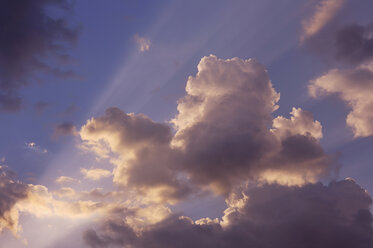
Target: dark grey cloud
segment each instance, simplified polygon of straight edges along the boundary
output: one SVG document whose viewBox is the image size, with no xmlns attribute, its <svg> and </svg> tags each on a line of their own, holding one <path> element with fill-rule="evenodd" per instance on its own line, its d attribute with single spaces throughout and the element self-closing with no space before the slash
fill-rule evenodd
<svg viewBox="0 0 373 248">
<path fill-rule="evenodd" d="M 312 18 L 307 19 L 303 19 L 303 32 L 301 35 L 301 44 L 311 50 L 321 58 L 327 67 L 350 64 L 357 65 L 372 59 L 373 55 L 372 35 L 373 25 L 368 23 L 373 20 L 369 18 L 370 14 L 369 10 L 373 8 L 373 3 L 369 1 L 337 0 L 318 0 L 309 2 L 315 3 L 315 8 L 308 8 L 308 14 L 314 11 Z M 308 35 L 306 31 L 311 31 Z M 307 5 L 312 6 L 313 4 Z"/>
<path fill-rule="evenodd" d="M 335 41 L 337 58 L 354 64 L 358 64 L 364 62 L 368 60 L 373 59 L 373 26 L 372 24 L 364 26 L 362 25 L 355 24 L 346 26 L 337 31 L 336 38 L 336 43 Z"/>
<path fill-rule="evenodd" d="M 369 209 L 373 199 L 362 188 L 353 181 L 349 179 L 336 182 L 332 182 L 327 186 L 320 183 L 314 184 L 308 184 L 301 187 L 288 187 L 275 184 L 259 186 L 244 191 L 248 197 L 243 199 L 243 204 L 239 206 L 232 204 L 220 223 L 215 221 L 206 222 L 194 222 L 187 217 L 173 216 L 148 228 L 136 236 L 132 229 L 120 219 L 113 220 L 105 223 L 100 230 L 91 229 L 86 231 L 84 238 L 87 244 L 94 248 L 107 247 L 161 248 L 217 247 L 221 248 L 240 247 L 285 248 L 312 247 L 324 248 L 337 247 L 342 248 L 346 247 L 367 248 L 373 247 L 372 215 Z"/>
<path fill-rule="evenodd" d="M 5 228 L 10 229 L 13 233 L 17 233 L 18 225 L 18 214 L 11 211 L 14 206 L 18 201 L 23 199 L 27 197 L 28 186 L 20 182 L 15 179 L 15 174 L 12 172 L 1 166 L 0 167 L 0 233 Z"/>
<path fill-rule="evenodd" d="M 32 82 L 39 81 L 38 76 L 39 73 L 48 73 L 54 76 L 64 78 L 75 76 L 74 72 L 68 70 L 64 71 L 59 69 L 57 65 L 64 62 L 68 56 L 66 52 L 67 46 L 73 44 L 77 39 L 78 29 L 70 27 L 67 20 L 63 17 L 54 17 L 47 14 L 46 8 L 53 6 L 67 11 L 71 9 L 71 3 L 67 0 L 26 0 L 22 1 L 2 0 L 0 2 L 0 110 L 7 111 L 17 111 L 21 106 L 22 100 L 18 95 L 18 89 Z M 51 58 L 55 59 L 55 67 L 45 61 Z"/>
<path fill-rule="evenodd" d="M 54 135 L 57 136 L 73 135 L 77 135 L 77 131 L 76 126 L 72 123 L 68 122 L 64 122 L 57 125 L 54 130 Z"/>
</svg>

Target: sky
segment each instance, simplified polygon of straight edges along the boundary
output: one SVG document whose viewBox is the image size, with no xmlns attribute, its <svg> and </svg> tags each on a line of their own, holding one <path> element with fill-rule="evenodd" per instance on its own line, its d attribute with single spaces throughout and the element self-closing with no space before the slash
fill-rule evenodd
<svg viewBox="0 0 373 248">
<path fill-rule="evenodd" d="M 84 248 L 124 247 L 128 248 L 249 247 L 257 248 L 340 247 L 373 248 L 372 208 L 373 114 L 373 2 L 366 0 L 187 0 L 113 0 L 109 1 L 87 0 L 0 0 L 0 248 L 57 248 L 61 247 Z"/>
</svg>

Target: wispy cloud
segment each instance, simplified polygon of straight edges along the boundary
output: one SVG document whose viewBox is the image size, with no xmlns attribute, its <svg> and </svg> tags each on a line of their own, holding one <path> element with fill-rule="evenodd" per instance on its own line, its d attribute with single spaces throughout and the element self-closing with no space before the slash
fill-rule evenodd
<svg viewBox="0 0 373 248">
<path fill-rule="evenodd" d="M 80 171 L 84 176 L 85 179 L 88 179 L 96 181 L 100 180 L 102 178 L 111 176 L 112 174 L 109 170 L 101 169 L 100 168 L 92 169 L 81 168 Z"/>
<path fill-rule="evenodd" d="M 61 59 L 66 60 L 68 48 L 77 41 L 78 33 L 78 29 L 70 26 L 66 18 L 53 18 L 45 9 L 52 6 L 62 11 L 68 11 L 72 9 L 71 2 L 66 0 L 30 1 L 25 2 L 20 5 L 17 1 L 7 0 L 0 1 L 0 9 L 7 10 L 1 14 L 0 23 L 2 30 L 0 34 L 0 111 L 18 111 L 22 105 L 22 99 L 18 93 L 20 88 L 38 80 L 38 75 L 46 73 L 59 78 L 76 78 L 77 76 L 72 70 L 60 70 Z M 53 58 L 58 66 L 53 66 L 52 63 L 46 63 L 45 59 Z"/>
<path fill-rule="evenodd" d="M 80 183 L 80 181 L 74 178 L 65 176 L 62 176 L 58 177 L 55 181 L 56 183 L 61 184 L 65 184 Z"/>
<path fill-rule="evenodd" d="M 343 6 L 345 2 L 345 0 L 323 0 L 316 6 L 314 14 L 309 18 L 303 21 L 303 32 L 301 36 L 301 42 L 302 42 L 307 39 L 318 33 L 324 26 L 336 16 L 338 12 Z"/>
</svg>

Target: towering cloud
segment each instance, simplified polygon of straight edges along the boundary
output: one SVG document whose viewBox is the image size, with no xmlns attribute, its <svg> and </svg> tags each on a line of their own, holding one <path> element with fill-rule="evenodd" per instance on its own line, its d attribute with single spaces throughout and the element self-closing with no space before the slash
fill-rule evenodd
<svg viewBox="0 0 373 248">
<path fill-rule="evenodd" d="M 2 0 L 0 3 L 0 102 L 0 110 L 9 111 L 14 111 L 19 109 L 21 105 L 21 99 L 17 93 L 17 89 L 39 79 L 36 75 L 41 72 L 64 78 L 74 76 L 73 71 L 62 71 L 56 67 L 52 67 L 50 63 L 46 63 L 46 59 L 55 58 L 59 64 L 68 58 L 66 51 L 66 44 L 72 44 L 77 39 L 77 30 L 72 28 L 68 25 L 67 20 L 61 17 L 53 17 L 47 14 L 46 8 L 50 6 L 55 6 L 67 11 L 71 7 L 68 1 L 64 0 L 32 0 L 22 1 Z"/>
<path fill-rule="evenodd" d="M 179 114 L 172 120 L 177 131 L 172 141 L 172 145 L 182 150 L 184 156 L 183 163 L 183 168 L 196 183 L 208 184 L 220 193 L 226 193 L 237 184 L 250 178 L 255 179 L 259 178 L 273 180 L 281 177 L 283 183 L 295 183 L 294 178 L 300 183 L 307 181 L 314 181 L 316 177 L 328 171 L 327 159 L 318 143 L 317 139 L 321 138 L 321 126 L 319 122 L 314 123 L 312 115 L 300 109 L 293 111 L 293 120 L 287 120 L 293 124 L 292 131 L 288 131 L 290 127 L 279 124 L 287 121 L 284 117 L 278 117 L 274 122 L 273 131 L 269 130 L 273 121 L 272 112 L 278 108 L 276 104 L 279 99 L 279 95 L 273 88 L 265 68 L 253 59 L 243 60 L 236 58 L 225 60 L 219 59 L 212 55 L 202 58 L 198 66 L 198 74 L 194 77 L 190 77 L 186 86 L 187 95 L 179 100 L 178 108 Z"/>
<path fill-rule="evenodd" d="M 210 189 L 219 194 L 227 195 L 235 187 L 248 180 L 280 183 L 288 185 L 299 185 L 309 182 L 315 182 L 320 177 L 327 174 L 332 168 L 331 160 L 323 151 L 318 140 L 322 137 L 321 124 L 313 120 L 312 113 L 294 108 L 292 112 L 293 117 L 289 120 L 283 117 L 278 117 L 273 120 L 272 113 L 278 106 L 279 94 L 275 92 L 269 79 L 265 68 L 253 59 L 243 60 L 236 58 L 223 60 L 211 55 L 200 60 L 197 76 L 189 78 L 186 87 L 186 96 L 178 101 L 178 114 L 171 121 L 175 128 L 174 135 L 169 125 L 155 122 L 143 115 L 127 114 L 115 108 L 108 109 L 103 117 L 93 118 L 81 129 L 80 134 L 86 148 L 93 150 L 101 157 L 108 157 L 112 151 L 120 157 L 115 160 L 114 182 L 127 186 L 132 186 L 156 199 L 178 198 L 186 196 L 195 186 Z"/>
</svg>

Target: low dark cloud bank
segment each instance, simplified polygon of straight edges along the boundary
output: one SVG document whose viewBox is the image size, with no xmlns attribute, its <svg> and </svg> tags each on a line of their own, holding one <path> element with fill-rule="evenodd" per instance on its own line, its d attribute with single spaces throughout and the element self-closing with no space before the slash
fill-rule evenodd
<svg viewBox="0 0 373 248">
<path fill-rule="evenodd" d="M 5 111 L 16 111 L 20 109 L 22 103 L 22 99 L 18 94 L 18 89 L 32 82 L 39 81 L 38 77 L 38 73 L 47 73 L 57 77 L 67 78 L 76 75 L 71 71 L 64 71 L 45 62 L 45 60 L 52 58 L 59 64 L 64 62 L 68 56 L 66 52 L 67 46 L 72 44 L 77 40 L 78 30 L 70 26 L 65 18 L 61 17 L 53 17 L 47 14 L 46 8 L 51 7 L 56 7 L 65 11 L 69 11 L 72 7 L 70 2 L 66 0 L 25 0 L 21 1 L 7 0 L 0 0 L 0 110 Z"/>
<path fill-rule="evenodd" d="M 256 187 L 245 191 L 247 197 L 241 206 L 231 206 L 223 218 L 223 222 L 194 222 L 187 217 L 173 216 L 149 228 L 138 235 L 127 225 L 121 220 L 114 220 L 108 221 L 98 230 L 87 230 L 84 236 L 86 242 L 91 248 L 108 247 L 164 248 L 215 247 L 225 248 L 236 247 L 261 247 L 265 248 L 278 247 L 296 248 L 301 247 L 313 247 L 324 248 L 337 247 L 341 248 L 346 247 L 364 248 L 373 247 L 372 215 L 369 210 L 372 200 L 368 194 L 351 179 L 333 182 L 326 186 L 321 184 L 310 184 L 299 187 L 295 186 L 291 187 L 282 186 L 275 184 Z"/>
</svg>

